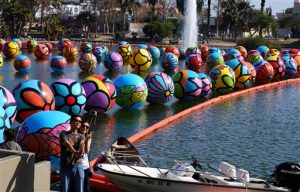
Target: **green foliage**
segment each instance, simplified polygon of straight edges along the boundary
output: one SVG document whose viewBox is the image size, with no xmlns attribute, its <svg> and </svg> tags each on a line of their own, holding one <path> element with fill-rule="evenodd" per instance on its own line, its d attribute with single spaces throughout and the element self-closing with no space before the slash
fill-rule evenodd
<svg viewBox="0 0 300 192">
<path fill-rule="evenodd" d="M 237 45 L 239 45 L 244 46 L 247 50 L 251 50 L 255 49 L 260 46 L 263 45 L 264 45 L 270 48 L 275 48 L 280 50 L 281 48 L 281 44 L 276 41 L 271 41 L 263 38 L 259 36 L 257 36 L 253 38 L 244 38 L 237 40 Z"/>
<path fill-rule="evenodd" d="M 184 3 L 187 1 L 183 0 L 176 0 L 176 5 L 179 11 L 184 15 L 184 5 L 185 7 Z M 204 0 L 198 0 L 196 1 L 197 3 L 197 12 L 201 12 L 202 8 L 204 4 Z"/>
<path fill-rule="evenodd" d="M 174 27 L 172 23 L 167 23 L 155 22 L 144 26 L 143 31 L 147 37 L 152 37 L 156 34 L 160 36 L 162 38 L 172 37 L 173 33 L 173 31 Z"/>
<path fill-rule="evenodd" d="M 46 31 L 48 36 L 53 40 L 57 40 L 58 38 L 58 36 L 63 36 L 64 32 L 65 32 L 65 28 L 63 26 L 61 22 L 60 16 L 57 14 L 51 14 L 46 17 L 47 31 Z"/>
</svg>

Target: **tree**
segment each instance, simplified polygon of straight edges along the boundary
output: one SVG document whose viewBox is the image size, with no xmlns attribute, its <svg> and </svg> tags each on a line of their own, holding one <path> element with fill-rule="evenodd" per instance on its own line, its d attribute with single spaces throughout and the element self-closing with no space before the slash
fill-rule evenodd
<svg viewBox="0 0 300 192">
<path fill-rule="evenodd" d="M 121 24 L 122 22 L 122 29 L 125 30 L 126 30 L 126 20 L 125 16 L 126 10 L 129 11 L 128 9 L 135 3 L 138 1 L 136 0 L 119 0 L 117 1 L 121 8 L 122 18 L 123 18 Z"/>
<path fill-rule="evenodd" d="M 61 23 L 61 19 L 59 15 L 57 14 L 50 14 L 52 15 L 48 15 L 45 19 L 46 23 L 46 32 L 48 36 L 48 39 L 55 40 L 57 40 L 60 35 L 62 37 L 65 31 L 65 29 L 62 25 Z"/>
<path fill-rule="evenodd" d="M 146 36 L 153 38 L 156 33 L 160 38 L 164 39 L 163 38 L 171 37 L 172 36 L 174 27 L 172 23 L 169 23 L 155 22 L 144 26 L 143 31 L 144 32 Z"/>
<path fill-rule="evenodd" d="M 183 16 L 184 14 L 184 5 L 185 7 L 184 3 L 187 1 L 183 0 L 176 0 L 176 6 L 178 10 L 182 13 Z M 197 0 L 197 11 L 198 13 L 201 12 L 204 4 L 204 0 Z"/>
<path fill-rule="evenodd" d="M 207 15 L 207 33 L 209 37 L 210 29 L 210 23 L 211 9 L 211 0 L 208 0 L 208 4 Z"/>
<path fill-rule="evenodd" d="M 271 29 L 275 36 L 276 31 L 278 31 L 278 25 L 274 17 L 265 14 L 260 11 L 256 10 L 253 14 L 252 19 L 249 25 L 250 25 L 249 28 L 251 37 L 256 33 L 260 31 L 260 29 L 263 33 L 263 31 L 267 31 Z"/>
<path fill-rule="evenodd" d="M 265 0 L 261 0 L 261 5 L 260 12 L 263 13 L 264 13 Z M 263 31 L 262 27 L 259 31 L 259 34 L 262 38 L 262 29 Z"/>
<path fill-rule="evenodd" d="M 158 2 L 158 0 L 147 0 L 147 2 L 151 5 L 152 13 L 152 23 L 154 21 L 155 15 L 155 7 Z"/>
</svg>

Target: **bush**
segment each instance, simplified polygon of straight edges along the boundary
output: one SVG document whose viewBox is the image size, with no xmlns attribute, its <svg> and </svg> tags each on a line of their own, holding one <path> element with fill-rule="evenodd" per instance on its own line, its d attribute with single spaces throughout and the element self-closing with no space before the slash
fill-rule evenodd
<svg viewBox="0 0 300 192">
<path fill-rule="evenodd" d="M 258 36 L 257 36 L 253 38 L 244 38 L 237 40 L 237 45 L 244 46 L 247 50 L 251 50 L 255 49 L 260 46 L 263 45 L 264 45 L 270 48 L 274 48 L 280 50 L 281 48 L 281 44 L 279 43 L 274 42 L 276 41 L 271 41 Z"/>
<path fill-rule="evenodd" d="M 116 40 L 124 39 L 125 37 L 125 33 L 123 32 L 116 32 L 115 35 L 114 35 Z"/>
<path fill-rule="evenodd" d="M 151 37 L 153 38 L 155 35 L 156 33 L 160 38 L 164 39 L 162 38 L 172 37 L 173 33 L 173 29 L 174 27 L 172 23 L 165 23 L 155 22 L 144 26 L 143 31 L 144 32 L 146 36 Z"/>
</svg>

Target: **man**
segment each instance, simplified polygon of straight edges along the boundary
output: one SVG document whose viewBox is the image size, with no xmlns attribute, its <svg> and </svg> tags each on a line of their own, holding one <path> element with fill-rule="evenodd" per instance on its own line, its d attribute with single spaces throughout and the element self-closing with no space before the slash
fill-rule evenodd
<svg viewBox="0 0 300 192">
<path fill-rule="evenodd" d="M 5 149 L 18 151 L 22 151 L 22 150 L 19 144 L 14 141 L 14 133 L 11 131 L 13 130 L 5 129 L 3 133 L 4 142 L 1 145 L 0 143 L 0 148 Z"/>
<path fill-rule="evenodd" d="M 82 117 L 78 116 L 72 116 L 70 120 L 71 127 L 70 131 L 62 132 L 60 135 L 61 157 L 60 166 L 60 183 L 61 191 L 63 192 L 76 191 L 83 192 L 84 176 L 84 171 L 83 167 L 76 163 L 79 158 L 81 158 L 84 152 L 84 146 L 85 138 L 82 134 L 78 133 L 78 129 L 81 127 Z"/>
</svg>

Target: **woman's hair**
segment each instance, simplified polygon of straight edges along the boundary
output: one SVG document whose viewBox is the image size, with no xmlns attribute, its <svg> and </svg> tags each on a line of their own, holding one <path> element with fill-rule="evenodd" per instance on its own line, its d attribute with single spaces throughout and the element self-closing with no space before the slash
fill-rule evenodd
<svg viewBox="0 0 300 192">
<path fill-rule="evenodd" d="M 6 141 L 10 141 L 14 140 L 14 134 L 11 130 L 7 129 L 5 129 L 3 133 L 6 138 Z"/>
<path fill-rule="evenodd" d="M 89 126 L 88 130 L 87 128 L 88 133 L 90 129 L 90 123 L 88 121 L 84 120 L 83 122 L 82 120 L 81 126 L 85 126 L 84 125 L 86 122 Z"/>
</svg>

